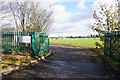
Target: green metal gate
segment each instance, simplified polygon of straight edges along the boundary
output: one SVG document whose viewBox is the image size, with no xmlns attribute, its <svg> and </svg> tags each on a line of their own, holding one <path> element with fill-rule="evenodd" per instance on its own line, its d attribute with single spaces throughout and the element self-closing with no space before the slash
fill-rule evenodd
<svg viewBox="0 0 120 80">
<path fill-rule="evenodd" d="M 2 48 L 2 52 L 5 53 L 9 54 L 10 53 L 14 52 L 15 54 L 22 53 L 26 54 L 30 53 L 32 56 L 36 56 L 37 55 L 45 52 L 49 52 L 49 39 L 47 35 L 36 32 L 4 32 L 0 33 L 1 37 L 2 35 L 1 39 L 2 45 L 1 44 Z M 22 40 L 24 38 L 28 38 L 31 40 L 28 42 L 20 42 L 20 38 Z"/>
<path fill-rule="evenodd" d="M 105 55 L 109 56 L 118 61 L 120 61 L 120 31 L 115 31 L 117 32 L 105 33 L 104 42 L 104 51 Z"/>
<path fill-rule="evenodd" d="M 34 54 L 32 55 L 38 55 L 45 52 L 49 52 L 49 39 L 47 35 L 41 34 L 36 32 L 32 32 L 32 46 L 33 52 Z"/>
</svg>

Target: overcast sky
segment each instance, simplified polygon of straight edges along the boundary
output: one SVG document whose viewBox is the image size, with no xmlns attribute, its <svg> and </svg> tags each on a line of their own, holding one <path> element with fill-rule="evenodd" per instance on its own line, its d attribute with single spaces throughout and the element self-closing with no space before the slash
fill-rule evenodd
<svg viewBox="0 0 120 80">
<path fill-rule="evenodd" d="M 93 12 L 97 6 L 96 3 L 98 1 L 110 3 L 113 3 L 113 0 L 40 0 L 41 2 L 41 7 L 44 8 L 48 8 L 48 5 L 52 3 L 53 3 L 52 7 L 54 10 L 53 16 L 54 20 L 51 31 L 49 32 L 49 36 L 84 36 L 93 34 L 96 32 L 94 32 L 89 28 L 91 27 L 89 27 L 92 22 L 93 17 L 92 19 Z M 40 1 L 38 0 L 32 0 L 35 1 Z M 7 0 L 10 1 L 12 0 Z"/>
</svg>

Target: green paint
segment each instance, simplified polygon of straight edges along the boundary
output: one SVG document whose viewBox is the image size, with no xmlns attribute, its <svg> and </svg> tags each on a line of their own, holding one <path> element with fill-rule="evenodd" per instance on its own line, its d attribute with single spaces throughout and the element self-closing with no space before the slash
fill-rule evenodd
<svg viewBox="0 0 120 80">
<path fill-rule="evenodd" d="M 115 60 L 120 61 L 120 45 L 119 47 L 120 43 L 120 31 L 115 31 L 117 32 L 105 33 L 104 38 L 104 54 L 111 57 L 111 58 Z"/>
<path fill-rule="evenodd" d="M 39 54 L 41 54 L 47 51 L 49 51 L 49 42 L 48 36 L 37 32 L 30 32 L 24 33 L 26 32 L 22 33 L 24 32 L 4 32 L 6 33 L 2 33 L 0 34 L 4 37 L 2 38 L 5 38 L 5 41 L 2 42 L 2 47 L 3 47 L 8 50 L 8 49 L 12 51 L 16 51 L 17 52 L 14 52 L 18 54 L 19 52 L 24 53 L 24 54 L 29 53 L 33 56 L 35 56 Z M 19 43 L 19 36 L 31 36 L 31 43 L 26 43 Z M 47 43 L 48 45 L 45 45 L 46 39 L 48 42 Z M 48 50 L 46 50 L 46 46 L 47 48 Z M 31 48 L 30 45 L 30 44 L 31 44 Z M 31 52 L 33 53 L 30 53 Z"/>
</svg>

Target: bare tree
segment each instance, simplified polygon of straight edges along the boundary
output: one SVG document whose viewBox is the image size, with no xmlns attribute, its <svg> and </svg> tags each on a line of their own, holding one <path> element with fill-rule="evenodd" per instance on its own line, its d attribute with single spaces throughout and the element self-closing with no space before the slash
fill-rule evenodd
<svg viewBox="0 0 120 80">
<path fill-rule="evenodd" d="M 92 29 L 93 30 L 97 32 L 98 32 L 99 36 L 100 36 L 100 40 L 104 42 L 104 33 L 107 33 L 116 31 L 120 31 L 120 27 L 118 26 L 119 22 L 119 17 L 118 13 L 119 15 L 118 7 L 118 3 L 116 0 L 114 6 L 113 4 L 109 4 L 109 5 L 105 3 L 104 4 L 100 4 L 100 2 L 97 3 L 99 3 L 98 7 L 96 11 L 94 11 L 93 17 L 95 21 L 93 25 L 90 26 Z M 96 41 L 96 46 L 104 47 L 102 46 L 105 44 L 101 45 L 97 42 Z"/>
<path fill-rule="evenodd" d="M 116 5 L 114 11 L 113 10 L 113 5 L 111 4 L 109 4 L 109 9 L 107 4 L 101 4 L 98 6 L 98 10 L 96 11 L 94 11 L 93 17 L 95 21 L 93 25 L 91 27 L 94 31 L 98 32 L 98 33 L 101 37 L 102 42 L 103 40 L 104 32 L 108 32 L 119 31 L 120 29 L 118 25 L 118 6 L 116 1 Z"/>
<path fill-rule="evenodd" d="M 46 10 L 45 10 L 41 8 L 40 7 L 40 3 L 38 2 L 31 2 L 25 1 L 27 2 L 16 2 L 2 3 L 1 9 L 0 9 L 3 15 L 4 11 L 5 13 L 9 13 L 10 14 L 9 16 L 13 17 L 14 22 L 16 26 L 16 30 L 22 32 L 39 32 L 46 33 L 49 29 L 52 22 L 52 13 L 53 13 L 52 9 Z"/>
</svg>

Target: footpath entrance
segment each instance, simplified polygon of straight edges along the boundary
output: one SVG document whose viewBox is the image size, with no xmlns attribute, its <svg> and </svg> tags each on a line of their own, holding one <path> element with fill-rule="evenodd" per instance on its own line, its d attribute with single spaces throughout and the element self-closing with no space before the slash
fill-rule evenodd
<svg viewBox="0 0 120 80">
<path fill-rule="evenodd" d="M 49 47 L 57 52 L 52 54 L 47 58 L 47 59 L 43 61 L 39 61 L 38 64 L 31 66 L 29 66 L 24 69 L 13 72 L 12 73 L 7 75 L 8 76 L 3 76 L 3 78 L 26 78 L 30 80 L 34 79 L 43 78 L 67 78 L 71 80 L 74 78 L 78 80 L 79 80 L 79 78 L 89 79 L 93 78 L 92 79 L 100 80 L 98 79 L 105 80 L 103 79 L 112 80 L 119 80 L 120 77 L 119 74 L 109 69 L 105 66 L 102 64 L 97 63 L 96 59 L 95 61 L 95 56 L 88 55 L 93 52 L 91 52 L 90 53 L 88 49 L 81 49 L 71 48 L 59 46 L 51 46 Z"/>
</svg>

